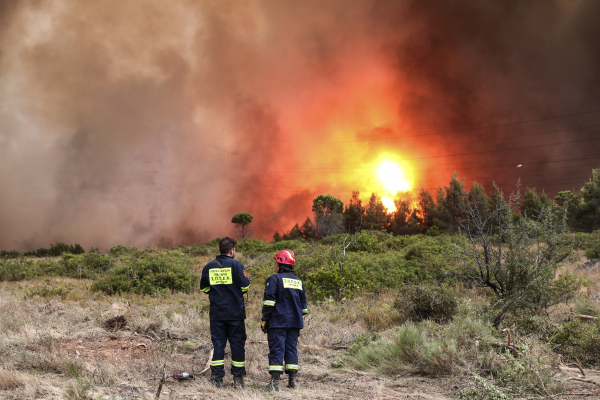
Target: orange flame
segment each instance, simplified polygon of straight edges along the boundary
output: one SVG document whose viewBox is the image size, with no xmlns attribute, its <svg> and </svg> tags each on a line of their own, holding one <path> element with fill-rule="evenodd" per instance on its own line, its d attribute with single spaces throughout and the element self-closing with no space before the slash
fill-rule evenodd
<svg viewBox="0 0 600 400">
<path fill-rule="evenodd" d="M 407 191 L 411 189 L 411 184 L 407 178 L 403 170 L 399 167 L 397 163 L 386 160 L 380 162 L 377 172 L 377 175 L 380 181 L 383 194 L 381 198 L 383 203 L 387 208 L 389 213 L 396 211 L 396 208 L 393 197 L 397 196 L 399 192 Z"/>
</svg>

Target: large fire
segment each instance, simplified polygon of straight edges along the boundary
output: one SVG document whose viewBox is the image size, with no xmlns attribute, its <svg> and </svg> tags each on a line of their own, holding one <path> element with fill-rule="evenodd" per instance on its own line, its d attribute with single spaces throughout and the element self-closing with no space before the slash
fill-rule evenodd
<svg viewBox="0 0 600 400">
<path fill-rule="evenodd" d="M 389 213 L 396 211 L 396 208 L 393 197 L 399 192 L 411 190 L 411 184 L 407 179 L 404 173 L 398 165 L 391 161 L 384 160 L 379 164 L 378 171 L 378 177 L 381 182 L 383 194 L 381 198 Z"/>
</svg>

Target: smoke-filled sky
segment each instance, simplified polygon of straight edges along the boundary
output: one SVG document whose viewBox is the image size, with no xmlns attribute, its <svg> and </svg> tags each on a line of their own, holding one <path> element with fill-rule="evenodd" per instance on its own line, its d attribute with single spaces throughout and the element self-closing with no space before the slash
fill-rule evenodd
<svg viewBox="0 0 600 400">
<path fill-rule="evenodd" d="M 270 238 L 275 230 L 286 231 L 309 215 L 313 197 L 328 192 L 347 202 L 355 189 L 364 197 L 384 191 L 375 171 L 383 159 L 397 164 L 414 191 L 446 184 L 455 170 L 469 188 L 474 179 L 490 188 L 493 180 L 510 191 L 520 176 L 523 184 L 554 195 L 560 190 L 579 188 L 600 164 L 600 2 L 596 0 L 484 1 L 373 0 L 151 1 L 0 0 L 0 249 L 33 249 L 59 241 L 104 249 L 119 244 L 134 246 L 190 244 L 231 233 L 231 216 L 244 210 L 253 214 L 256 236 Z"/>
</svg>

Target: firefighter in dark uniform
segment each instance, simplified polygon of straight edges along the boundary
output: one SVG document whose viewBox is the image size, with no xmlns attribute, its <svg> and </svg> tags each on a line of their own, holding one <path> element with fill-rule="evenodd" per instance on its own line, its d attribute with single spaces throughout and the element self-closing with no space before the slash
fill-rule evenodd
<svg viewBox="0 0 600 400">
<path fill-rule="evenodd" d="M 297 343 L 300 331 L 304 326 L 303 317 L 308 313 L 305 289 L 302 281 L 293 274 L 295 262 L 294 253 L 288 250 L 282 250 L 274 258 L 276 262 L 275 269 L 276 274 L 269 277 L 266 282 L 263 304 L 261 325 L 262 331 L 268 334 L 269 354 L 269 372 L 272 378 L 266 389 L 279 391 L 281 374 L 285 371 L 289 377 L 288 388 L 297 388 L 296 377 L 298 369 Z"/>
<path fill-rule="evenodd" d="M 203 270 L 199 288 L 209 295 L 210 305 L 210 330 L 214 351 L 211 366 L 211 382 L 218 387 L 222 387 L 224 374 L 224 354 L 227 340 L 229 340 L 231 351 L 231 371 L 234 381 L 234 387 L 244 387 L 243 377 L 246 373 L 245 364 L 245 347 L 246 335 L 245 322 L 246 314 L 243 294 L 248 291 L 250 284 L 247 274 L 243 265 L 234 259 L 237 241 L 227 236 L 220 241 L 219 246 L 220 255 L 214 260 L 206 264 Z"/>
</svg>

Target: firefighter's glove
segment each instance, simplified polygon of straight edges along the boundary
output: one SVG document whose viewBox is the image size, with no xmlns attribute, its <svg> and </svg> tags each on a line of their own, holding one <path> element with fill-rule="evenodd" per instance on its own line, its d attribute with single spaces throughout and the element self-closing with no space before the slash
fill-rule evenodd
<svg viewBox="0 0 600 400">
<path fill-rule="evenodd" d="M 262 321 L 261 322 L 261 329 L 263 333 L 267 333 L 268 332 L 267 327 L 267 323 L 269 322 L 264 320 Z"/>
</svg>

